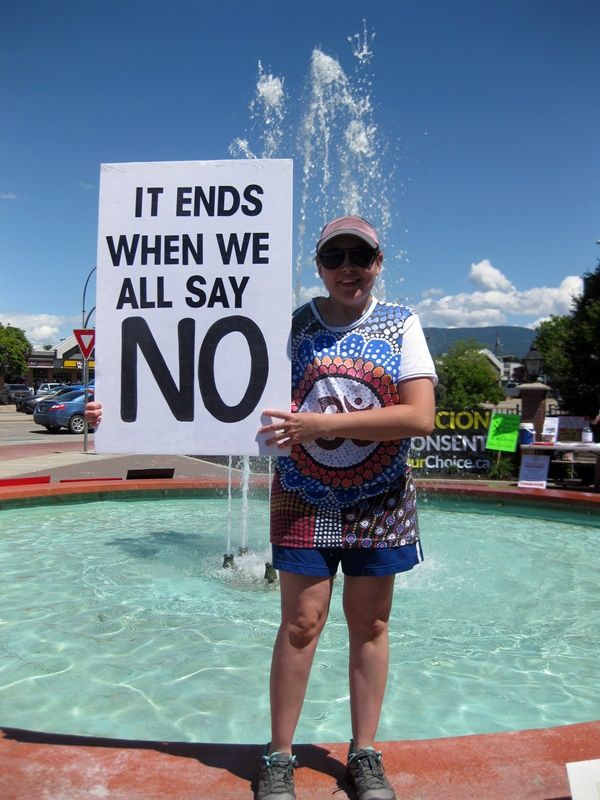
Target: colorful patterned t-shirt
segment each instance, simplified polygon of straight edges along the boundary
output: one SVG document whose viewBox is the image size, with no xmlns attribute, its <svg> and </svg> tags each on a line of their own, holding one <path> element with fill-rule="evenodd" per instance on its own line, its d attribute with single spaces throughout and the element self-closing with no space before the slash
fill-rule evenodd
<svg viewBox="0 0 600 800">
<path fill-rule="evenodd" d="M 323 322 L 313 301 L 295 311 L 292 327 L 292 410 L 297 412 L 352 413 L 399 404 L 398 384 L 407 378 L 429 376 L 435 381 L 435 371 L 419 321 L 412 309 L 397 304 L 373 301 L 367 312 L 349 327 L 333 328 Z M 290 456 L 278 459 L 278 482 L 283 490 L 296 493 L 300 502 L 333 511 L 365 502 L 401 484 L 409 471 L 407 460 L 410 438 L 381 442 L 335 437 L 293 446 Z"/>
</svg>

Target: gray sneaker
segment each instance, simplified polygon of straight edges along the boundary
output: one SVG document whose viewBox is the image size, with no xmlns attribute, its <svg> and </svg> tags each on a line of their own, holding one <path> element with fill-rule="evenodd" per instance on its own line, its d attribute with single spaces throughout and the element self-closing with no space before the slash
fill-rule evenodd
<svg viewBox="0 0 600 800">
<path fill-rule="evenodd" d="M 353 742 L 351 742 L 348 757 L 346 776 L 347 781 L 355 787 L 356 793 L 356 800 L 396 800 L 396 794 L 385 776 L 383 766 L 381 762 L 381 752 L 377 751 L 371 747 L 355 750 Z"/>
<path fill-rule="evenodd" d="M 297 766 L 297 758 L 287 753 L 277 752 L 267 755 L 268 745 L 263 755 L 259 771 L 257 792 L 255 796 L 256 800 L 296 800 L 293 771 Z"/>
</svg>

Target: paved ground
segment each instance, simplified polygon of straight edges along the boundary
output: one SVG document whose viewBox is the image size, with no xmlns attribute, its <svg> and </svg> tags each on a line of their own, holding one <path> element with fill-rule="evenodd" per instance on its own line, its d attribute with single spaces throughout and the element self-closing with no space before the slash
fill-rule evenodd
<svg viewBox="0 0 600 800">
<path fill-rule="evenodd" d="M 174 469 L 174 478 L 187 479 L 222 477 L 227 478 L 227 471 L 225 467 L 197 458 L 186 456 L 122 456 L 100 455 L 93 452 L 83 453 L 80 444 L 73 446 L 69 444 L 61 447 L 30 444 L 9 446 L 0 446 L 0 478 L 51 475 L 51 482 L 76 478 L 126 478 L 129 470 L 140 469 Z"/>
<path fill-rule="evenodd" d="M 76 478 L 126 478 L 128 471 L 135 469 L 174 469 L 173 477 L 179 479 L 218 478 L 227 476 L 226 468 L 210 461 L 189 456 L 116 455 L 96 454 L 94 450 L 94 435 L 90 435 L 88 441 L 88 452 L 84 452 L 83 435 L 60 435 L 44 436 L 38 438 L 24 435 L 12 437 L 15 441 L 0 440 L 0 479 L 17 477 L 50 475 L 52 482 Z M 27 431 L 31 428 L 31 418 L 16 412 L 13 406 L 0 406 L 0 430 L 9 426 Z"/>
</svg>

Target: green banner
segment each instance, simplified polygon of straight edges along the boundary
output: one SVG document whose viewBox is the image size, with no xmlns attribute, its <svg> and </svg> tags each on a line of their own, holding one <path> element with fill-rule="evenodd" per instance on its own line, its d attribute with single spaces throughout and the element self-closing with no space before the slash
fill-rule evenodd
<svg viewBox="0 0 600 800">
<path fill-rule="evenodd" d="M 486 449 L 507 452 L 514 452 L 517 450 L 521 417 L 519 414 L 502 414 L 494 413 L 491 417 L 486 444 Z"/>
</svg>

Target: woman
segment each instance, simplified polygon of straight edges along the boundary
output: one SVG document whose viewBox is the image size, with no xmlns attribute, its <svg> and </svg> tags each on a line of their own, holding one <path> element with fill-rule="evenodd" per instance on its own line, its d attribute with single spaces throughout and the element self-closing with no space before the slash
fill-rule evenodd
<svg viewBox="0 0 600 800">
<path fill-rule="evenodd" d="M 412 436 L 429 434 L 433 428 L 435 371 L 418 318 L 406 307 L 376 301 L 371 292 L 384 260 L 375 228 L 358 216 L 334 218 L 323 229 L 316 248 L 316 265 L 329 296 L 317 298 L 294 313 L 292 329 L 293 411 L 265 410 L 274 422 L 261 428 L 269 443 L 292 449 L 289 457 L 280 458 L 272 490 L 271 535 L 274 565 L 280 572 L 282 618 L 273 653 L 271 672 L 271 740 L 263 755 L 258 784 L 257 800 L 290 800 L 294 799 L 292 741 L 302 706 L 315 650 L 328 613 L 334 576 L 340 563 L 344 574 L 343 604 L 349 632 L 349 670 L 352 734 L 346 777 L 355 786 L 357 800 L 393 800 L 396 794 L 385 777 L 380 754 L 374 747 L 388 670 L 388 628 L 395 574 L 410 569 L 422 560 L 415 506 L 415 493 L 406 459 Z"/>
</svg>

